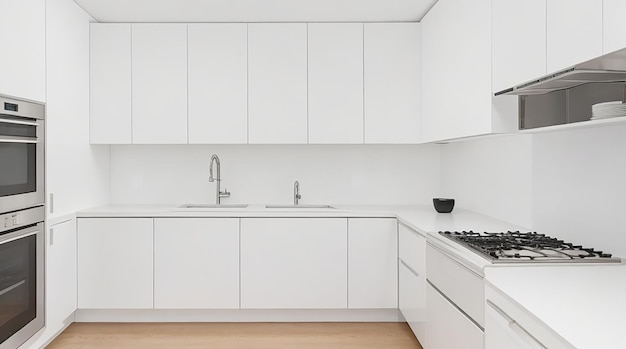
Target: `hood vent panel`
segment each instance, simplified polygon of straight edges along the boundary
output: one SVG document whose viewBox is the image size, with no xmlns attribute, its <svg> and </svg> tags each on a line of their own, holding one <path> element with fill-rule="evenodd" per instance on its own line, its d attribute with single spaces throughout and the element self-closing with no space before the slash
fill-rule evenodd
<svg viewBox="0 0 626 349">
<path fill-rule="evenodd" d="M 501 95 L 521 95 L 519 96 L 544 94 L 560 90 L 568 89 L 589 83 L 596 83 L 600 82 L 605 83 L 626 82 L 626 48 L 577 65 L 569 68 L 514 87 L 495 93 L 496 96 Z"/>
</svg>

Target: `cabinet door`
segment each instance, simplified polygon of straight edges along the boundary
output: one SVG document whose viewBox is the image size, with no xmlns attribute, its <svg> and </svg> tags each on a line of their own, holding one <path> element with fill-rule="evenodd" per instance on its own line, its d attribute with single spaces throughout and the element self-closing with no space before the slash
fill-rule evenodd
<svg viewBox="0 0 626 349">
<path fill-rule="evenodd" d="M 400 260 L 399 271 L 399 308 L 406 321 L 409 325 L 416 337 L 421 343 L 425 343 L 426 335 L 426 282 L 425 275 L 418 275 L 417 272 L 407 266 L 407 264 Z"/>
<path fill-rule="evenodd" d="M 397 223 L 396 219 L 377 219 L 373 218 L 355 219 L 350 218 L 348 224 L 348 308 L 398 308 L 398 294 Z"/>
<path fill-rule="evenodd" d="M 626 15 L 626 2 L 622 0 L 603 0 L 603 53 L 609 53 L 626 47 L 626 30 L 624 30 L 624 19 Z"/>
<path fill-rule="evenodd" d="M 307 28 L 305 23 L 263 23 L 263 24 L 248 24 L 248 75 L 249 97 L 248 103 L 249 113 L 249 144 L 286 144 L 307 143 Z"/>
<path fill-rule="evenodd" d="M 492 72 L 491 57 L 491 0 L 468 1 L 462 0 L 439 0 L 422 20 L 422 75 L 423 79 L 422 110 L 423 141 L 428 142 L 492 133 L 492 89 L 490 76 Z"/>
<path fill-rule="evenodd" d="M 154 307 L 162 309 L 170 308 L 187 309 L 211 308 L 216 309 L 239 308 L 239 218 L 157 218 L 154 227 L 154 276 Z"/>
<path fill-rule="evenodd" d="M 13 96 L 42 102 L 46 102 L 46 12 L 46 0 L 1 0 L 0 5 L 0 41 L 2 45 L 2 54 L 0 58 L 0 93 Z"/>
<path fill-rule="evenodd" d="M 363 24 L 353 23 L 310 23 L 308 27 L 308 98 L 309 108 L 308 127 L 309 143 L 363 143 Z"/>
<path fill-rule="evenodd" d="M 427 335 L 425 348 L 432 349 L 483 349 L 484 340 L 483 337 L 483 331 L 472 322 L 459 310 L 445 298 L 434 288 L 428 283 L 426 290 L 427 318 L 426 331 Z"/>
<path fill-rule="evenodd" d="M 78 223 L 78 308 L 85 309 L 144 309 L 153 308 L 153 219 L 145 218 L 79 218 Z"/>
<path fill-rule="evenodd" d="M 334 309 L 347 307 L 347 219 L 334 218 L 243 218 L 241 224 L 241 308 L 254 309 Z"/>
<path fill-rule="evenodd" d="M 542 76 L 546 74 L 546 0 L 528 0 L 523 2 L 515 0 L 492 1 L 492 57 L 493 61 L 492 76 L 493 92 L 497 92 Z"/>
<path fill-rule="evenodd" d="M 77 248 L 76 221 L 73 219 L 54 225 L 49 228 L 49 236 L 47 240 L 46 277 L 46 327 L 59 330 L 63 327 L 66 319 L 72 315 L 77 308 Z"/>
<path fill-rule="evenodd" d="M 365 143 L 418 143 L 420 139 L 420 101 L 421 97 L 420 84 L 420 23 L 365 23 L 364 28 L 364 51 Z"/>
<path fill-rule="evenodd" d="M 90 28 L 90 113 L 89 117 L 90 135 L 90 144 L 128 144 L 132 143 L 131 134 L 131 24 L 108 24 L 91 23 Z"/>
<path fill-rule="evenodd" d="M 187 143 L 187 24 L 171 24 L 132 24 L 132 130 L 133 144 L 176 144 Z"/>
<path fill-rule="evenodd" d="M 410 268 L 420 275 L 426 275 L 425 265 L 426 263 L 426 239 L 425 237 L 402 224 L 398 224 L 399 245 L 398 248 L 399 258 L 403 260 L 407 265 Z"/>
<path fill-rule="evenodd" d="M 513 349 L 543 349 L 548 348 L 532 336 L 531 334 L 498 308 L 498 309 L 488 302 L 486 308 L 486 324 L 485 339 L 485 349 L 498 349 L 502 348 Z"/>
<path fill-rule="evenodd" d="M 189 143 L 200 144 L 204 143 L 215 144 L 247 144 L 247 24 L 237 23 L 203 23 L 201 24 L 189 24 L 188 60 L 189 68 L 188 76 L 189 82 Z"/>
<path fill-rule="evenodd" d="M 602 0 L 581 0 L 577 1 L 563 0 L 547 0 L 547 72 L 554 72 L 601 55 L 602 51 Z"/>
</svg>

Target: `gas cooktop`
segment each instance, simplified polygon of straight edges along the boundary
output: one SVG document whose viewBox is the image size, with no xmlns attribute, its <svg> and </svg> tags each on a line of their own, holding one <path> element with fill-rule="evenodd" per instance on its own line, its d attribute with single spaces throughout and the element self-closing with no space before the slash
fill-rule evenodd
<svg viewBox="0 0 626 349">
<path fill-rule="evenodd" d="M 610 254 L 570 243 L 542 234 L 534 232 L 525 232 L 513 231 L 494 233 L 479 233 L 471 231 L 454 232 L 444 231 L 438 233 L 483 255 L 494 263 L 529 262 L 570 262 L 589 263 L 593 262 L 600 263 L 617 263 L 621 262 L 620 258 L 614 257 Z"/>
</svg>

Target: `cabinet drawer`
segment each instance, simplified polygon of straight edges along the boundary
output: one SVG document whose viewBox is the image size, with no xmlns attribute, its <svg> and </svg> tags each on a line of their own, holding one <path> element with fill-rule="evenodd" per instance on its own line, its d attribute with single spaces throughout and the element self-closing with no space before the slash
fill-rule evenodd
<svg viewBox="0 0 626 349">
<path fill-rule="evenodd" d="M 426 323 L 426 281 L 424 276 L 419 276 L 409 269 L 400 260 L 399 271 L 399 309 L 415 335 L 421 343 L 425 343 L 426 331 L 425 327 Z"/>
<path fill-rule="evenodd" d="M 483 349 L 484 343 L 484 332 L 478 327 L 433 287 L 429 283 L 426 288 L 427 304 L 427 317 L 428 321 L 426 327 L 427 335 L 425 348 L 432 349 Z"/>
<path fill-rule="evenodd" d="M 412 269 L 420 275 L 425 275 L 425 253 L 426 239 L 420 234 L 410 229 L 402 224 L 398 224 L 399 242 L 399 258 L 406 263 L 408 267 Z"/>
<path fill-rule="evenodd" d="M 484 287 L 483 278 L 476 274 L 428 243 L 426 248 L 427 270 L 427 278 L 433 284 L 454 303 L 477 322 L 480 326 L 484 327 Z"/>
</svg>

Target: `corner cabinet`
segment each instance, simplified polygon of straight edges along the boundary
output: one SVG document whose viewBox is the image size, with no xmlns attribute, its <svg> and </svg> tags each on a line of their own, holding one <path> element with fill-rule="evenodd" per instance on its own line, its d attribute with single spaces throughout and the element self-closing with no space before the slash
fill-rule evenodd
<svg viewBox="0 0 626 349">
<path fill-rule="evenodd" d="M 425 269 L 426 237 L 402 224 L 398 223 L 398 260 L 399 264 L 398 268 L 399 278 L 399 309 L 418 340 L 424 345 L 426 338 L 426 271 Z"/>
<path fill-rule="evenodd" d="M 517 97 L 501 96 L 494 99 L 491 79 L 492 73 L 492 0 L 467 1 L 461 0 L 439 0 L 422 20 L 422 126 L 424 143 L 503 132 L 512 132 L 517 130 Z"/>
<path fill-rule="evenodd" d="M 153 218 L 78 218 L 78 309 L 153 309 Z"/>
</svg>

